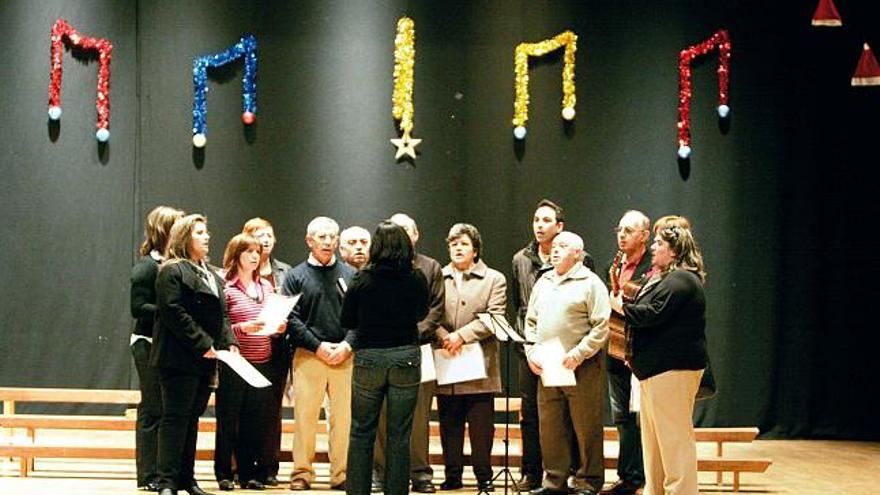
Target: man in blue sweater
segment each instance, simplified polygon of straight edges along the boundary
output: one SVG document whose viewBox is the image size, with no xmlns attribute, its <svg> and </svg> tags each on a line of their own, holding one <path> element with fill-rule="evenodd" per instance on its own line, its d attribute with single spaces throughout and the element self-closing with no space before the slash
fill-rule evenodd
<svg viewBox="0 0 880 495">
<path fill-rule="evenodd" d="M 329 397 L 331 413 L 329 421 L 330 488 L 345 489 L 346 464 L 351 416 L 351 385 L 353 364 L 351 343 L 345 341 L 346 333 L 340 325 L 340 313 L 344 293 L 355 274 L 355 269 L 337 259 L 335 252 L 339 243 L 339 225 L 328 217 L 317 217 L 310 222 L 307 228 L 306 243 L 311 251 L 308 259 L 290 270 L 285 277 L 282 290 L 285 295 L 302 295 L 289 317 L 288 332 L 295 350 L 293 361 L 294 410 L 295 418 L 293 453 L 294 465 L 290 485 L 290 490 L 309 490 L 315 475 L 313 466 L 319 413 L 325 394 Z"/>
</svg>

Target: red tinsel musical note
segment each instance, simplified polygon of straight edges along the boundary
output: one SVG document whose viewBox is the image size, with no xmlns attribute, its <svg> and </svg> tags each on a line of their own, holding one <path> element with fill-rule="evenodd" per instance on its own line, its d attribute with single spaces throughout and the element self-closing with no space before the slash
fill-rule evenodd
<svg viewBox="0 0 880 495">
<path fill-rule="evenodd" d="M 109 67 L 112 56 L 112 44 L 104 38 L 95 38 L 83 35 L 69 25 L 65 19 L 59 19 L 52 25 L 51 36 L 51 58 L 50 83 L 48 93 L 49 118 L 57 121 L 61 116 L 61 100 L 60 96 L 62 73 L 63 42 L 65 38 L 76 48 L 97 51 L 99 63 L 97 81 L 96 109 L 97 113 L 96 136 L 99 141 L 106 142 L 109 138 L 109 88 L 110 72 Z"/>
<path fill-rule="evenodd" d="M 678 155 L 683 159 L 690 155 L 690 103 L 692 96 L 691 73 L 690 63 L 698 56 L 704 55 L 717 47 L 719 54 L 719 66 L 717 70 L 719 78 L 718 114 L 722 118 L 728 117 L 730 109 L 728 103 L 729 68 L 731 49 L 731 44 L 728 32 L 724 29 L 720 29 L 707 40 L 681 51 L 679 57 L 679 75 L 680 83 L 679 106 L 678 137 L 679 146 Z"/>
</svg>

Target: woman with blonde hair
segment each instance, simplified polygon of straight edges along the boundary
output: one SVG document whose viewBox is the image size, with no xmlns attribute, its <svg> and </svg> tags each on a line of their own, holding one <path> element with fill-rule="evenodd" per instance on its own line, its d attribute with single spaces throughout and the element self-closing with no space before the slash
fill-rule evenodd
<svg viewBox="0 0 880 495">
<path fill-rule="evenodd" d="M 632 339 L 627 359 L 640 384 L 642 440 L 646 481 L 644 493 L 648 495 L 698 495 L 696 451 L 692 420 L 695 398 L 707 360 L 705 329 L 705 300 L 703 285 L 706 276 L 700 251 L 690 229 L 690 222 L 682 217 L 664 217 L 655 224 L 655 236 L 651 249 L 654 272 L 633 303 L 623 303 L 620 295 L 612 298 L 612 307 L 624 315 Z"/>
<path fill-rule="evenodd" d="M 226 306 L 222 279 L 207 267 L 210 235 L 207 229 L 207 219 L 197 213 L 177 219 L 170 231 L 166 262 L 160 268 L 156 283 L 157 301 L 157 321 L 155 329 L 155 343 L 151 356 L 151 364 L 157 367 L 159 372 L 163 411 L 159 429 L 158 484 L 160 495 L 175 495 L 180 488 L 191 495 L 206 495 L 193 478 L 199 418 L 206 408 L 217 370 L 216 352 L 220 350 L 238 351 L 238 344 L 231 330 L 225 313 Z"/>
<path fill-rule="evenodd" d="M 224 491 L 233 489 L 232 456 L 236 459 L 240 485 L 245 489 L 263 490 L 274 455 L 271 451 L 274 445 L 268 438 L 267 432 L 271 429 L 272 388 L 253 388 L 225 364 L 221 362 L 219 372 L 219 384 L 216 395 L 217 422 L 214 469 L 219 488 Z M 286 329 L 286 322 L 281 324 L 274 335 L 252 335 L 264 328 L 265 323 L 258 318 L 267 300 L 273 293 L 272 285 L 258 274 L 263 246 L 256 238 L 248 234 L 238 234 L 229 241 L 224 256 L 226 308 L 232 330 L 239 342 L 241 355 L 265 376 L 269 374 L 273 346 L 271 341 Z"/>
<path fill-rule="evenodd" d="M 146 216 L 144 227 L 144 239 L 139 251 L 141 258 L 132 268 L 131 277 L 130 303 L 131 313 L 135 320 L 135 325 L 130 338 L 130 347 L 134 360 L 138 377 L 141 400 L 137 407 L 136 438 L 136 457 L 137 487 L 147 491 L 158 491 L 157 476 L 158 431 L 162 412 L 161 393 L 157 370 L 148 364 L 153 340 L 153 329 L 156 311 L 156 295 L 155 284 L 160 263 L 164 261 L 164 255 L 170 230 L 175 221 L 184 215 L 183 211 L 167 206 L 157 206 Z"/>
</svg>

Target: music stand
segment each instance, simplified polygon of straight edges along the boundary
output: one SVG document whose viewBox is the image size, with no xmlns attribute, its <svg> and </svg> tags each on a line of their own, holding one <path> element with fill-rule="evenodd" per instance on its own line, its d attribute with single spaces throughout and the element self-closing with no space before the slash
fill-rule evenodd
<svg viewBox="0 0 880 495">
<path fill-rule="evenodd" d="M 511 343 L 524 345 L 528 342 L 509 324 L 504 315 L 491 313 L 477 313 L 476 315 L 482 323 L 492 330 L 498 340 L 507 343 L 505 347 L 505 384 L 504 388 L 505 402 L 505 420 L 504 451 L 504 468 L 491 479 L 493 483 L 504 474 L 504 494 L 508 495 L 508 479 L 518 493 L 519 489 L 509 468 L 509 437 L 510 363 L 510 349 Z M 487 491 L 480 490 L 477 495 L 489 493 Z"/>
</svg>

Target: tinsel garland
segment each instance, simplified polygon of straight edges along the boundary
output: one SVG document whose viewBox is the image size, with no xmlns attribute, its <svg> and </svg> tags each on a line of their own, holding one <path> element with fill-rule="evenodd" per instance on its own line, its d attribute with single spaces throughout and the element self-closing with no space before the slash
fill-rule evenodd
<svg viewBox="0 0 880 495">
<path fill-rule="evenodd" d="M 193 144 L 197 147 L 202 147 L 206 144 L 207 124 L 207 68 L 212 67 L 218 67 L 234 61 L 244 56 L 244 74 L 242 80 L 243 111 L 242 120 L 245 124 L 250 125 L 255 121 L 256 107 L 256 84 L 255 80 L 257 68 L 257 41 L 254 35 L 247 34 L 231 47 L 220 53 L 198 57 L 194 60 L 193 67 L 194 101 L 193 106 Z"/>
<path fill-rule="evenodd" d="M 52 26 L 50 38 L 51 45 L 50 52 L 50 82 L 48 90 L 48 113 L 51 120 L 59 120 L 62 113 L 60 96 L 63 68 L 63 43 L 65 38 L 77 49 L 97 51 L 99 63 L 97 79 L 96 112 L 97 110 L 96 137 L 100 142 L 106 142 L 109 138 L 109 115 L 110 107 L 109 93 L 110 71 L 109 67 L 112 57 L 112 45 L 107 39 L 84 36 L 75 29 L 64 19 L 58 19 Z"/>
<path fill-rule="evenodd" d="M 413 98 L 415 50 L 415 36 L 414 21 L 408 17 L 402 17 L 398 20 L 394 56 L 395 62 L 393 74 L 394 82 L 392 97 L 392 117 L 400 122 L 400 130 L 405 133 L 412 132 L 414 111 Z"/>
<path fill-rule="evenodd" d="M 422 141 L 411 137 L 413 127 L 414 110 L 413 97 L 415 53 L 415 27 L 414 22 L 411 18 L 404 16 L 398 20 L 395 41 L 394 59 L 395 63 L 393 72 L 394 84 L 392 96 L 392 115 L 394 119 L 399 121 L 399 128 L 402 134 L 402 138 L 390 139 L 397 148 L 395 159 L 400 159 L 404 154 L 416 159 L 415 146 Z"/>
<path fill-rule="evenodd" d="M 553 38 L 535 43 L 520 43 L 515 50 L 515 90 L 514 117 L 512 122 L 515 127 L 514 134 L 518 139 L 523 139 L 526 134 L 525 126 L 528 119 L 528 109 L 529 101 L 528 84 L 529 80 L 528 69 L 528 57 L 533 56 L 537 58 L 564 46 L 564 64 L 562 74 L 562 87 L 563 91 L 562 106 L 562 117 L 567 120 L 572 120 L 576 114 L 574 108 L 576 103 L 575 86 L 575 56 L 577 48 L 577 35 L 570 31 L 566 31 Z"/>
<path fill-rule="evenodd" d="M 717 47 L 719 54 L 719 66 L 717 70 L 719 80 L 718 113 L 721 118 L 726 118 L 729 114 L 730 109 L 728 105 L 729 70 L 731 51 L 731 44 L 728 32 L 724 29 L 720 29 L 707 40 L 681 51 L 679 57 L 679 80 L 680 84 L 679 101 L 678 140 L 679 145 L 678 154 L 682 159 L 688 158 L 691 152 L 690 141 L 690 129 L 691 125 L 690 104 L 692 98 L 691 69 L 690 64 L 696 57 L 704 55 Z"/>
</svg>

